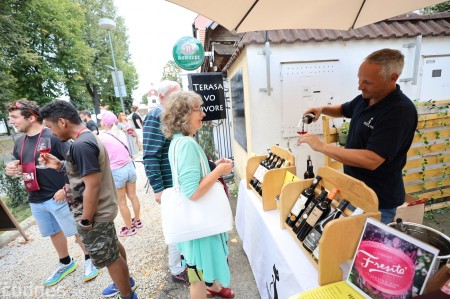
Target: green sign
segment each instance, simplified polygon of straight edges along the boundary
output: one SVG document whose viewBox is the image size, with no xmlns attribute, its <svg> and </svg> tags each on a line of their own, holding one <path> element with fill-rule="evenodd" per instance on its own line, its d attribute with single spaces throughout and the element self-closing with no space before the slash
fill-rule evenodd
<svg viewBox="0 0 450 299">
<path fill-rule="evenodd" d="M 205 56 L 204 49 L 202 45 L 196 38 L 187 36 L 179 39 L 175 44 L 173 48 L 173 57 L 176 64 L 181 68 L 187 70 L 194 70 L 201 66 L 203 62 Z"/>
</svg>

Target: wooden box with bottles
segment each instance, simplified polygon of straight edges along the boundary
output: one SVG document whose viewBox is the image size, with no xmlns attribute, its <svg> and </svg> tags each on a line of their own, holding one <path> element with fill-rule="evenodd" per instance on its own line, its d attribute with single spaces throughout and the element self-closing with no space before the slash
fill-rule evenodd
<svg viewBox="0 0 450 299">
<path fill-rule="evenodd" d="M 281 159 L 284 159 L 284 163 L 281 167 L 268 170 L 263 177 L 263 182 L 267 182 L 261 184 L 261 196 L 259 193 L 250 183 L 260 163 L 266 159 L 267 155 L 257 155 L 248 159 L 246 169 L 246 183 L 248 189 L 252 189 L 261 200 L 263 204 L 263 210 L 265 211 L 277 209 L 277 203 L 275 197 L 280 195 L 286 173 L 286 171 L 290 171 L 291 173 L 296 174 L 295 159 L 291 152 L 281 147 L 275 145 L 270 148 L 270 152 Z"/>
<path fill-rule="evenodd" d="M 280 225 L 282 229 L 288 229 L 298 244 L 303 253 L 307 255 L 318 270 L 319 285 L 324 285 L 343 280 L 341 269 L 339 267 L 344 261 L 352 259 L 361 235 L 366 219 L 370 217 L 380 220 L 381 214 L 378 210 L 378 200 L 376 195 L 373 190 L 368 187 L 362 182 L 341 172 L 329 167 L 320 167 L 317 175 L 322 177 L 321 181 L 316 189 L 316 196 L 318 191 L 322 186 L 327 190 L 338 188 L 338 195 L 339 201 L 333 200 L 332 205 L 336 208 L 340 201 L 344 199 L 348 200 L 353 206 L 364 210 L 363 214 L 349 217 L 353 212 L 347 209 L 343 211 L 344 217 L 339 218 L 330 222 L 325 226 L 319 242 L 319 257 L 318 261 L 312 257 L 311 253 L 304 248 L 302 243 L 297 237 L 292 228 L 286 224 L 286 219 L 300 194 L 305 189 L 311 186 L 313 179 L 303 180 L 292 182 L 285 185 L 280 196 Z"/>
</svg>

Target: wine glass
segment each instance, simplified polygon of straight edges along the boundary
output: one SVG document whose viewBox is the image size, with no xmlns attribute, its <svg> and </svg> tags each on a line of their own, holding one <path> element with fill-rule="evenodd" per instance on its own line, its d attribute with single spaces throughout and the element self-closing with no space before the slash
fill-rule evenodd
<svg viewBox="0 0 450 299">
<path fill-rule="evenodd" d="M 8 155 L 8 156 L 4 158 L 4 161 L 5 167 L 8 166 L 13 166 L 18 159 L 16 159 L 14 155 Z M 15 175 L 11 176 L 13 178 L 21 178 L 22 176 L 22 168 L 20 164 L 18 164 L 17 167 L 17 171 Z"/>
<path fill-rule="evenodd" d="M 39 142 L 38 146 L 38 150 L 42 156 L 50 152 L 51 150 L 51 139 L 48 137 L 42 137 Z M 44 165 L 46 164 L 40 164 L 35 167 L 41 169 L 45 169 L 48 167 Z"/>
<path fill-rule="evenodd" d="M 297 125 L 297 127 L 296 132 L 301 136 L 307 133 L 307 128 L 308 124 L 304 122 L 304 117 L 302 116 L 299 121 Z M 297 141 L 297 147 L 299 148 L 303 148 L 303 146 L 300 142 L 300 145 Z"/>
</svg>

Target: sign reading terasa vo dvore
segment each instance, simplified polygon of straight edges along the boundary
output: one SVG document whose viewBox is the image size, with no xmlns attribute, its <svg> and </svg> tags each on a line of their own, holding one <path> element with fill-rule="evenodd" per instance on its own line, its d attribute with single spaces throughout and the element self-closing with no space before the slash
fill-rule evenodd
<svg viewBox="0 0 450 299">
<path fill-rule="evenodd" d="M 204 102 L 202 108 L 206 115 L 203 119 L 203 121 L 217 120 L 226 118 L 226 108 L 224 91 L 222 73 L 217 72 L 215 73 L 202 73 L 190 74 L 188 75 L 189 81 L 189 89 L 201 95 Z"/>
</svg>

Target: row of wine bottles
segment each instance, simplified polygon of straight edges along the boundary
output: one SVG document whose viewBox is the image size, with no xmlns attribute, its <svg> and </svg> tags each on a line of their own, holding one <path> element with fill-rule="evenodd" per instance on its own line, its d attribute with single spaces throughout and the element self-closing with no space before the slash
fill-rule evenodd
<svg viewBox="0 0 450 299">
<path fill-rule="evenodd" d="M 285 159 L 280 157 L 277 155 L 269 151 L 269 153 L 266 158 L 262 161 L 261 161 L 256 170 L 250 182 L 250 186 L 251 184 L 255 190 L 261 195 L 262 195 L 262 185 L 265 173 L 270 170 L 280 168 L 288 165 L 285 165 Z"/>
<path fill-rule="evenodd" d="M 347 199 L 343 199 L 335 210 L 331 212 L 331 203 L 338 193 L 338 189 L 334 188 L 329 193 L 325 190 L 322 190 L 320 194 L 315 198 L 315 190 L 322 178 L 320 176 L 316 176 L 310 187 L 304 189 L 296 201 L 289 214 L 286 220 L 286 224 L 291 228 L 303 245 L 306 250 L 313 254 L 318 260 L 318 244 L 326 225 L 333 220 L 339 218 L 349 203 Z M 360 208 L 354 215 L 361 213 Z"/>
</svg>

